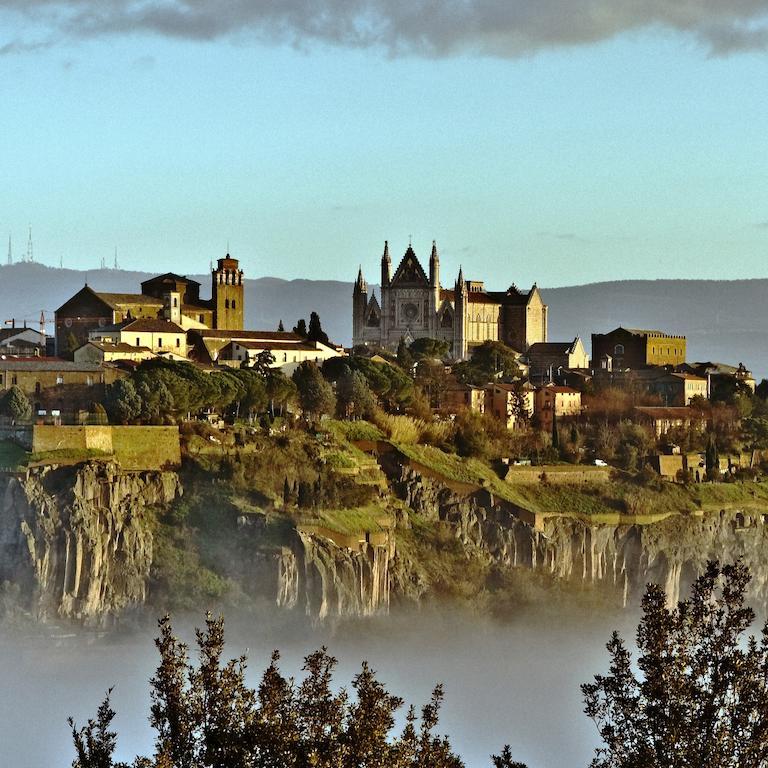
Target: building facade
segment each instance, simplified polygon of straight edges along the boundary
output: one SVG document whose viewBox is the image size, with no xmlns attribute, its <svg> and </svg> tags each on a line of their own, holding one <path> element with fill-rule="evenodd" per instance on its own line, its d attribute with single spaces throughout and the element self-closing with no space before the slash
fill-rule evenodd
<svg viewBox="0 0 768 768">
<path fill-rule="evenodd" d="M 589 368 L 589 359 L 581 339 L 577 335 L 572 342 L 538 342 L 531 345 L 527 351 L 527 357 L 529 365 L 529 374 L 531 379 L 541 383 L 546 380 L 552 382 L 561 370 L 584 369 Z"/>
<path fill-rule="evenodd" d="M 672 335 L 656 330 L 627 329 L 620 327 L 605 334 L 592 334 L 592 362 L 594 367 L 612 370 L 634 369 L 665 365 L 678 366 L 685 363 L 686 355 L 686 336 Z"/>
<path fill-rule="evenodd" d="M 443 288 L 440 279 L 440 260 L 437 248 L 433 241 L 427 274 L 410 244 L 393 275 L 389 247 L 386 241 L 381 261 L 381 294 L 380 299 L 369 289 L 360 268 L 353 292 L 353 344 L 396 348 L 402 337 L 408 344 L 417 338 L 428 337 L 448 342 L 453 357 L 458 360 L 468 357 L 472 347 L 489 340 L 502 342 L 519 351 L 526 351 L 531 344 L 547 341 L 547 308 L 536 285 L 526 292 L 518 290 L 514 285 L 502 292 L 487 291 L 482 281 L 466 280 L 460 268 L 453 290 Z"/>
</svg>

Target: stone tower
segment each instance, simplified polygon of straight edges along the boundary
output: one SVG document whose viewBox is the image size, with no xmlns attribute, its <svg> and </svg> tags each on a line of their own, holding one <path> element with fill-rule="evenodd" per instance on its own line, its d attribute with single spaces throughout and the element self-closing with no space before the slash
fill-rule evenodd
<svg viewBox="0 0 768 768">
<path fill-rule="evenodd" d="M 358 343 L 362 343 L 364 324 L 365 326 L 365 316 L 368 305 L 368 286 L 363 276 L 361 267 L 360 267 L 353 291 L 353 344 Z"/>
<path fill-rule="evenodd" d="M 212 299 L 214 314 L 214 328 L 226 330 L 244 330 L 244 284 L 243 272 L 239 268 L 239 262 L 228 254 L 222 259 L 218 259 L 216 269 L 212 271 Z"/>
</svg>

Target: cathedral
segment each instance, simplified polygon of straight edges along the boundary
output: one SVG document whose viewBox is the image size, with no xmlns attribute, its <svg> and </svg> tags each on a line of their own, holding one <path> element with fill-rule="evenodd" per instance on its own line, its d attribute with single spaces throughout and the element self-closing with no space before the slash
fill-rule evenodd
<svg viewBox="0 0 768 768">
<path fill-rule="evenodd" d="M 410 244 L 393 275 L 388 241 L 381 259 L 381 278 L 380 299 L 371 291 L 371 295 L 360 268 L 353 292 L 353 345 L 370 345 L 395 349 L 402 337 L 408 344 L 417 338 L 428 337 L 448 341 L 454 359 L 467 359 L 472 347 L 489 340 L 500 341 L 523 353 L 531 344 L 547 341 L 547 308 L 536 285 L 529 291 L 521 291 L 513 285 L 506 291 L 487 291 L 482 281 L 466 280 L 460 268 L 453 290 L 445 289 L 440 284 L 440 259 L 434 240 L 427 275 Z"/>
</svg>

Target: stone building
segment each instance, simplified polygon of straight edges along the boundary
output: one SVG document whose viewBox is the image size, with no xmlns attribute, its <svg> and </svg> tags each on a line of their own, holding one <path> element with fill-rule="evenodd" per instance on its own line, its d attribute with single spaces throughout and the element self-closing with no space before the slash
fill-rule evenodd
<svg viewBox="0 0 768 768">
<path fill-rule="evenodd" d="M 620 327 L 605 334 L 592 334 L 592 367 L 610 370 L 634 369 L 667 365 L 678 366 L 685 363 L 686 355 L 686 336 L 672 335 L 656 330 L 628 329 Z"/>
<path fill-rule="evenodd" d="M 452 356 L 457 359 L 468 358 L 471 348 L 488 340 L 500 341 L 519 351 L 526 351 L 531 344 L 547 341 L 547 308 L 536 285 L 529 291 L 520 291 L 514 285 L 505 291 L 487 291 L 482 281 L 466 280 L 460 268 L 453 290 L 443 288 L 440 279 L 440 260 L 437 248 L 433 241 L 427 274 L 410 244 L 393 275 L 388 245 L 386 241 L 381 261 L 381 299 L 370 291 L 360 268 L 353 292 L 353 344 L 379 346 L 394 350 L 402 337 L 408 343 L 420 337 L 436 338 L 449 343 Z"/>
<path fill-rule="evenodd" d="M 114 293 L 96 291 L 87 285 L 55 311 L 56 352 L 60 355 L 72 355 L 74 349 L 86 343 L 91 332 L 110 326 L 116 326 L 132 320 L 167 320 L 185 330 L 198 328 L 242 329 L 244 322 L 244 277 L 238 261 L 228 255 L 219 261 L 211 273 L 211 299 L 200 298 L 200 282 L 170 272 L 151 278 L 141 283 L 141 292 L 136 294 Z"/>
<path fill-rule="evenodd" d="M 589 368 L 589 359 L 581 339 L 577 335 L 572 342 L 538 342 L 531 345 L 527 351 L 527 357 L 529 364 L 529 374 L 532 380 L 543 383 L 543 381 L 553 381 L 555 376 L 562 370 L 585 369 Z"/>
</svg>

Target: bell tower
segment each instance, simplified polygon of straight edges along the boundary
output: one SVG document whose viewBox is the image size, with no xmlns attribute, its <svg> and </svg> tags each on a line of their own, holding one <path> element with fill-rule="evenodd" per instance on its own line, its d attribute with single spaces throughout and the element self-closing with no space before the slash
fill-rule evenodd
<svg viewBox="0 0 768 768">
<path fill-rule="evenodd" d="M 224 330 L 244 330 L 244 282 L 243 273 L 239 266 L 239 261 L 228 254 L 224 258 L 218 259 L 216 269 L 212 271 L 212 299 L 214 314 L 214 328 Z"/>
</svg>

